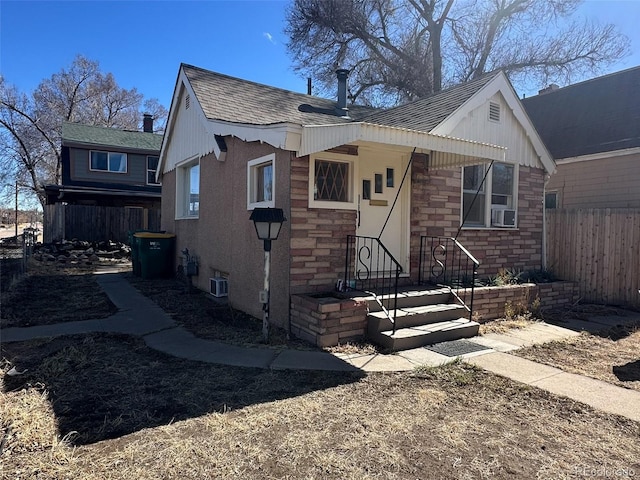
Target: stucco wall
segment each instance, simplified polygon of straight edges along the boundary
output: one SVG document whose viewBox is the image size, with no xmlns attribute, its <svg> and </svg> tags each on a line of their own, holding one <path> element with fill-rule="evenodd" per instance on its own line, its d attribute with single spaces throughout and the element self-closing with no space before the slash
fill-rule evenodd
<svg viewBox="0 0 640 480">
<path fill-rule="evenodd" d="M 542 169 L 520 166 L 519 170 L 517 228 L 477 228 L 463 229 L 457 239 L 480 261 L 479 276 L 495 275 L 500 268 L 537 269 L 541 268 L 542 248 L 542 227 L 543 217 L 542 200 L 544 180 L 544 174 Z M 411 247 L 411 264 L 412 277 L 416 281 L 419 263 L 420 236 L 455 236 L 461 222 L 461 169 L 431 171 L 427 170 L 425 161 L 418 160 L 412 164 Z"/>
<path fill-rule="evenodd" d="M 200 159 L 200 210 L 198 219 L 175 219 L 176 170 L 166 173 L 163 177 L 162 211 L 163 229 L 176 234 L 177 262 L 181 262 L 180 251 L 186 248 L 199 259 L 199 273 L 194 279 L 194 284 L 202 290 L 209 291 L 209 278 L 218 275 L 227 276 L 229 284 L 229 301 L 232 306 L 259 318 L 263 315 L 258 293 L 263 289 L 264 273 L 264 252 L 262 242 L 258 240 L 253 223 L 249 219 L 251 213 L 247 208 L 247 161 L 275 152 L 275 206 L 284 210 L 286 218 L 290 219 L 289 182 L 290 154 L 267 145 L 256 143 L 247 143 L 227 137 L 228 150 L 225 161 L 220 162 L 212 154 Z M 271 257 L 271 323 L 287 328 L 289 319 L 289 242 L 290 222 L 286 221 L 277 240 L 273 242 Z"/>
<path fill-rule="evenodd" d="M 547 192 L 558 192 L 558 208 L 568 209 L 583 208 L 640 208 L 640 170 L 638 166 L 640 162 L 640 153 L 615 157 L 570 163 L 558 163 L 556 172 L 551 176 L 547 186 Z"/>
</svg>

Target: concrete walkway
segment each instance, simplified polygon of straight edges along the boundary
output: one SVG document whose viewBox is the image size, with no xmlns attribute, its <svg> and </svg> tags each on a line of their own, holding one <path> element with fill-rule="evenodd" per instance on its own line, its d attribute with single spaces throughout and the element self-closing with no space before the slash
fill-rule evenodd
<svg viewBox="0 0 640 480">
<path fill-rule="evenodd" d="M 140 293 L 118 273 L 106 271 L 98 273 L 97 281 L 118 309 L 117 313 L 104 319 L 70 322 L 52 325 L 3 329 L 0 338 L 3 342 L 13 342 L 45 337 L 103 332 L 121 333 L 140 336 L 149 347 L 180 358 L 233 366 L 276 369 L 294 369 L 344 371 L 408 371 L 422 365 L 437 366 L 450 362 L 456 357 L 448 356 L 426 348 L 420 348 L 389 355 L 332 354 L 320 351 L 280 350 L 265 348 L 245 348 L 199 338 L 178 325 L 155 303 Z M 640 393 L 583 376 L 567 373 L 559 369 L 527 360 L 507 353 L 522 347 L 575 336 L 580 328 L 600 328 L 620 323 L 621 317 L 594 317 L 594 321 L 564 328 L 544 323 L 539 323 L 503 334 L 490 334 L 469 339 L 477 351 L 460 355 L 465 361 L 497 374 L 588 404 L 597 409 L 640 421 Z"/>
</svg>

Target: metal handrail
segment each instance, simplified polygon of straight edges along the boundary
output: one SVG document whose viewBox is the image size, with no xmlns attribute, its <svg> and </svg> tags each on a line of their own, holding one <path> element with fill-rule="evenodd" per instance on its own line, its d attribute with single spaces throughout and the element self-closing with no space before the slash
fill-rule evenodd
<svg viewBox="0 0 640 480">
<path fill-rule="evenodd" d="M 396 317 L 399 276 L 403 270 L 400 264 L 382 242 L 379 238 L 353 235 L 348 235 L 347 240 L 347 246 L 345 260 L 345 266 L 344 289 L 359 291 L 372 295 L 392 324 L 394 334 L 396 330 Z"/>
<path fill-rule="evenodd" d="M 472 321 L 475 284 L 477 279 L 477 274 L 479 262 L 456 238 L 448 237 L 434 237 L 422 236 L 420 244 L 419 284 L 427 283 L 448 287 L 453 295 L 469 312 L 469 319 Z"/>
</svg>

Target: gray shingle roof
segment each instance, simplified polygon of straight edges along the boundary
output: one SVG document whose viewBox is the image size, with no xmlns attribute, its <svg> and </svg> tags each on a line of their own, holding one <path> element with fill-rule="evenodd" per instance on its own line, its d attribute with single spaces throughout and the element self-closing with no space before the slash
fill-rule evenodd
<svg viewBox="0 0 640 480">
<path fill-rule="evenodd" d="M 163 136 L 151 133 L 135 131 L 128 131 L 105 127 L 86 125 L 75 123 L 64 122 L 62 126 L 62 144 L 78 144 L 120 148 L 127 149 L 153 151 L 160 151 Z"/>
<path fill-rule="evenodd" d="M 335 108 L 335 101 L 264 85 L 220 74 L 189 65 L 183 64 L 182 67 L 208 119 L 237 123 L 256 125 L 266 125 L 290 122 L 302 125 L 319 125 L 348 123 L 361 117 L 365 114 L 372 112 L 371 108 L 355 106 L 349 106 L 350 120 L 332 114 L 300 111 L 300 106 L 305 104 L 320 109 L 331 111 Z"/>
<path fill-rule="evenodd" d="M 496 71 L 475 80 L 446 89 L 408 104 L 376 112 L 363 118 L 363 121 L 397 127 L 429 132 L 453 113 L 500 72 Z"/>
<path fill-rule="evenodd" d="M 640 66 L 575 84 L 547 93 L 523 99 L 522 104 L 553 157 L 559 159 L 636 147 L 640 146 Z"/>
<path fill-rule="evenodd" d="M 447 89 L 411 103 L 385 110 L 381 110 L 360 106 L 348 106 L 350 118 L 343 118 L 330 113 L 324 113 L 301 111 L 301 105 L 310 105 L 316 109 L 322 109 L 332 112 L 336 104 L 334 100 L 326 99 L 255 83 L 213 72 L 189 65 L 181 65 L 208 119 L 254 125 L 266 125 L 291 122 L 296 124 L 305 125 L 343 124 L 355 121 L 361 121 L 388 126 L 412 129 L 429 132 L 455 111 L 499 73 L 496 72 L 488 74 L 479 79 Z"/>
</svg>

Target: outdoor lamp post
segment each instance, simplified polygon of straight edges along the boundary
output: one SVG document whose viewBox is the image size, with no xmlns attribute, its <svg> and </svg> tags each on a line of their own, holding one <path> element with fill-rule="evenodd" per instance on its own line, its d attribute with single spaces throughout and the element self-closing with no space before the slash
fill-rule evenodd
<svg viewBox="0 0 640 480">
<path fill-rule="evenodd" d="M 257 235 L 259 239 L 264 241 L 264 289 L 260 293 L 260 301 L 263 305 L 263 333 L 264 341 L 267 342 L 269 333 L 269 312 L 270 290 L 269 284 L 270 270 L 270 261 L 271 241 L 277 239 L 283 222 L 286 221 L 282 208 L 255 208 L 252 212 L 250 218 L 254 223 Z"/>
</svg>

